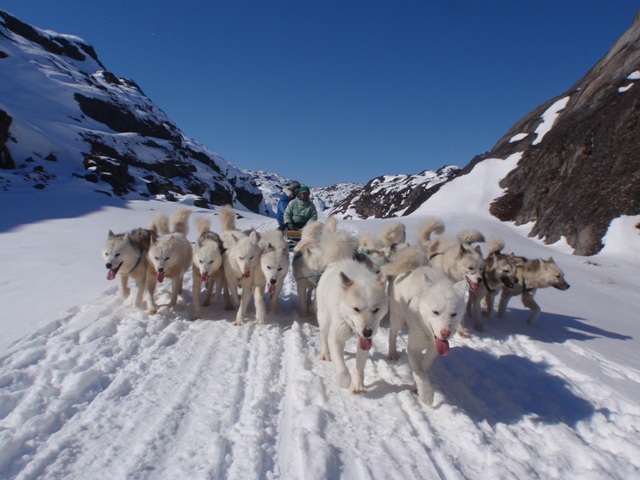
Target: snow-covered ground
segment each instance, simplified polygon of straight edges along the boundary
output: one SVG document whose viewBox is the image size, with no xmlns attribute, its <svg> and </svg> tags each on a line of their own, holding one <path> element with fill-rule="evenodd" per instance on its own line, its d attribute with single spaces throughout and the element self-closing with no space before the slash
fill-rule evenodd
<svg viewBox="0 0 640 480">
<path fill-rule="evenodd" d="M 159 312 L 152 316 L 126 305 L 117 295 L 115 282 L 109 282 L 99 252 L 109 229 L 119 232 L 147 224 L 154 211 L 171 212 L 186 205 L 156 200 L 105 204 L 102 196 L 95 205 L 69 200 L 69 190 L 51 188 L 22 198 L 16 193 L 3 197 L 5 215 L 0 219 L 1 315 L 0 362 L 0 478 L 142 479 L 275 478 L 337 479 L 443 478 L 452 479 L 640 479 L 640 325 L 637 320 L 640 256 L 639 217 L 615 220 L 602 253 L 590 258 L 574 256 L 563 242 L 549 247 L 527 236 L 528 228 L 499 223 L 486 213 L 488 202 L 500 192 L 491 186 L 517 159 L 483 162 L 469 175 L 448 184 L 423 208 L 402 220 L 413 243 L 421 220 L 435 214 L 444 220 L 449 234 L 471 227 L 505 238 L 507 250 L 531 257 L 552 257 L 561 265 L 571 286 L 568 291 L 542 290 L 536 296 L 544 311 L 537 324 L 526 326 L 527 311 L 517 298 L 511 301 L 506 319 L 486 319 L 484 333 L 452 339 L 450 355 L 437 359 L 432 370 L 436 396 L 433 409 L 422 404 L 410 388 L 412 381 L 405 353 L 396 363 L 386 359 L 388 324 L 378 332 L 364 376 L 369 392 L 357 395 L 337 387 L 332 364 L 320 361 L 316 319 L 298 315 L 294 280 L 289 274 L 280 300 L 281 314 L 270 316 L 267 326 L 249 320 L 242 328 L 231 325 L 236 315 L 219 304 L 203 308 L 203 320 L 190 321 L 191 275 L 176 308 L 168 308 L 169 285 L 159 285 Z M 275 220 L 242 211 L 238 226 L 267 230 L 275 227 Z M 339 221 L 340 229 L 378 232 L 385 220 Z M 212 215 L 214 229 L 221 227 L 215 212 L 189 207 L 198 215 Z M 354 364 L 355 340 L 347 344 L 349 367 Z M 400 335 L 399 349 L 406 349 L 406 334 Z"/>
</svg>

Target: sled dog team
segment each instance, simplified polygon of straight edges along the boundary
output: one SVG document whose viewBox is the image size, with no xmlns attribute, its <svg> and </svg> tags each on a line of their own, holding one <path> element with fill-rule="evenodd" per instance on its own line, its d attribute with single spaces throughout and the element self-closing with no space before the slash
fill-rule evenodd
<svg viewBox="0 0 640 480">
<path fill-rule="evenodd" d="M 570 288 L 562 271 L 552 258 L 531 260 L 511 253 L 503 254 L 504 241 L 496 236 L 488 239 L 486 258 L 475 244 L 485 242 L 484 236 L 475 229 L 466 230 L 453 237 L 444 235 L 444 223 L 438 219 L 428 219 L 418 228 L 418 244 L 407 244 L 404 224 L 390 221 L 381 230 L 380 239 L 367 231 L 357 237 L 338 227 L 334 216 L 324 222 L 317 221 L 304 226 L 300 241 L 293 250 L 291 269 L 296 282 L 300 312 L 305 315 L 315 311 L 319 327 L 320 358 L 334 364 L 338 385 L 355 393 L 365 391 L 364 376 L 365 364 L 381 321 L 387 315 L 390 321 L 388 359 L 398 360 L 397 335 L 407 325 L 407 354 L 419 397 L 425 404 L 432 405 L 434 393 L 428 374 L 429 368 L 438 355 L 447 355 L 452 335 L 470 336 L 463 320 L 466 313 L 476 331 L 483 331 L 482 316 L 493 316 L 495 297 L 500 293 L 497 315 L 503 317 L 511 297 L 521 295 L 523 304 L 530 309 L 529 325 L 537 320 L 541 311 L 534 298 L 537 289 L 551 286 L 561 290 Z M 267 323 L 267 313 L 277 313 L 279 295 L 290 266 L 289 247 L 279 230 L 262 232 L 237 230 L 234 210 L 228 205 L 220 208 L 221 234 L 211 231 L 209 218 L 199 217 L 194 222 L 199 234 L 193 245 L 187 239 L 190 210 L 177 210 L 171 217 L 158 212 L 152 217 L 148 228 L 137 228 L 125 233 L 115 234 L 110 230 L 102 251 L 109 280 L 117 279 L 120 295 L 126 299 L 130 294 L 129 277 L 137 284 L 134 306 L 141 308 L 145 298 L 148 314 L 156 313 L 155 292 L 158 283 L 171 280 L 170 306 L 175 306 L 182 291 L 184 275 L 191 268 L 193 279 L 192 320 L 201 317 L 201 307 L 224 298 L 225 310 L 237 309 L 235 325 L 243 325 L 252 296 L 257 324 Z M 345 363 L 345 345 L 350 338 L 357 338 L 355 368 L 351 373 Z M 269 296 L 268 306 L 265 298 L 265 289 Z"/>
</svg>

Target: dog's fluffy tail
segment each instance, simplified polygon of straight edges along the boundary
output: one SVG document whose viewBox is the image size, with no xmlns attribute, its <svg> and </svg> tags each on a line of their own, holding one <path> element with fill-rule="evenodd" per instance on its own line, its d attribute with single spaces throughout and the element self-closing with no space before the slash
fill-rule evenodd
<svg viewBox="0 0 640 480">
<path fill-rule="evenodd" d="M 335 233 L 337 229 L 337 218 L 334 216 L 329 216 L 326 222 L 324 227 L 325 231 L 333 232 Z"/>
<path fill-rule="evenodd" d="M 159 235 L 165 235 L 170 233 L 169 223 L 169 219 L 167 215 L 161 212 L 156 212 L 152 217 L 149 225 L 149 229 L 155 232 Z"/>
<path fill-rule="evenodd" d="M 392 222 L 385 224 L 381 231 L 381 241 L 384 246 L 391 246 L 400 244 L 406 242 L 406 230 L 404 224 L 397 222 Z"/>
<path fill-rule="evenodd" d="M 501 253 L 505 246 L 504 240 L 500 237 L 496 236 L 491 236 L 487 244 L 488 255 L 497 254 Z"/>
<path fill-rule="evenodd" d="M 381 241 L 377 239 L 373 233 L 366 231 L 365 232 L 361 232 L 359 240 L 359 245 L 358 245 L 360 249 L 366 252 L 373 251 L 382 251 L 382 246 Z"/>
<path fill-rule="evenodd" d="M 198 231 L 202 236 L 202 234 L 210 231 L 211 221 L 210 219 L 204 216 L 199 216 L 195 218 L 194 223 Z"/>
<path fill-rule="evenodd" d="M 189 225 L 188 221 L 191 215 L 191 211 L 187 209 L 182 209 L 174 212 L 171 217 L 172 232 L 176 233 L 180 233 L 186 236 L 188 235 Z"/>
<path fill-rule="evenodd" d="M 306 249 L 310 248 L 315 245 L 319 245 L 320 237 L 322 234 L 324 227 L 324 223 L 317 221 L 313 221 L 305 225 L 301 231 L 301 238 L 297 245 L 294 248 L 294 252 L 300 252 Z"/>
<path fill-rule="evenodd" d="M 445 231 L 445 227 L 443 221 L 437 218 L 429 218 L 419 227 L 418 232 L 418 238 L 420 242 L 426 249 L 432 240 L 430 236 L 434 233 L 440 235 Z"/>
<path fill-rule="evenodd" d="M 485 238 L 482 233 L 475 229 L 468 229 L 460 232 L 457 237 L 459 241 L 464 244 L 471 244 L 476 243 L 485 242 Z"/>
<path fill-rule="evenodd" d="M 236 229 L 235 221 L 236 217 L 231 205 L 224 205 L 220 210 L 220 217 L 222 229 L 223 232 L 231 231 Z"/>
<path fill-rule="evenodd" d="M 324 260 L 327 265 L 344 259 L 354 258 L 358 244 L 358 239 L 345 230 L 341 230 L 334 232 L 324 230 L 323 234 L 320 242 Z"/>
<path fill-rule="evenodd" d="M 397 252 L 392 261 L 386 264 L 381 267 L 381 272 L 388 276 L 395 276 L 407 273 L 417 268 L 428 264 L 428 260 L 427 255 L 423 248 L 411 245 L 408 245 L 407 247 Z"/>
</svg>

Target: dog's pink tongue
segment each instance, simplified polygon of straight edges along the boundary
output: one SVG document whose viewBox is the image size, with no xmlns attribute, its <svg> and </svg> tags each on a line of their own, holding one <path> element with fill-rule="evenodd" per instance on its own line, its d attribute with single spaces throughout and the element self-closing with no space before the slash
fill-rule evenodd
<svg viewBox="0 0 640 480">
<path fill-rule="evenodd" d="M 157 277 L 158 282 L 161 283 L 164 281 L 165 276 L 163 272 L 158 272 Z"/>
<path fill-rule="evenodd" d="M 107 280 L 114 280 L 116 277 L 116 271 L 113 269 L 109 269 L 107 275 Z"/>
<path fill-rule="evenodd" d="M 359 345 L 361 349 L 367 351 L 371 349 L 372 345 L 372 339 L 368 339 L 361 336 L 358 337 L 359 343 Z"/>
<path fill-rule="evenodd" d="M 444 356 L 448 354 L 449 352 L 449 342 L 446 340 L 444 340 L 437 338 L 435 340 L 437 352 L 441 355 Z"/>
<path fill-rule="evenodd" d="M 268 293 L 272 295 L 273 294 L 275 293 L 275 285 L 271 284 L 269 284 L 268 287 Z"/>
</svg>

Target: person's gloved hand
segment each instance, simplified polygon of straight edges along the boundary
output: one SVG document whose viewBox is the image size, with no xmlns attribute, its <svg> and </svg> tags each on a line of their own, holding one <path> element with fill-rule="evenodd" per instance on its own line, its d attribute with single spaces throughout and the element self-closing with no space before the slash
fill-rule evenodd
<svg viewBox="0 0 640 480">
<path fill-rule="evenodd" d="M 293 224 L 292 223 L 288 223 L 287 226 L 288 229 L 291 230 L 296 230 Z"/>
<path fill-rule="evenodd" d="M 287 229 L 287 225 L 283 223 L 279 225 L 278 228 L 279 231 L 285 231 L 283 230 Z"/>
</svg>

